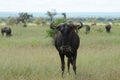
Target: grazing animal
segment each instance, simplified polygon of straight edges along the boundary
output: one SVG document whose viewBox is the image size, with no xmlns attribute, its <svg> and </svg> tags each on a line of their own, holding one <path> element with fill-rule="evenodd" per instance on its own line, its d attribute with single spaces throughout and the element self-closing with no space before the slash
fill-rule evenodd
<svg viewBox="0 0 120 80">
<path fill-rule="evenodd" d="M 81 21 L 80 24 L 82 25 L 76 25 L 72 24 L 74 25 L 62 23 L 56 26 L 53 25 L 54 22 L 53 21 L 50 25 L 50 28 L 57 31 L 55 35 L 55 46 L 59 53 L 59 54 L 61 61 L 62 76 L 62 78 L 64 73 L 65 67 L 65 60 L 64 62 L 65 55 L 68 59 L 67 63 L 68 69 L 68 71 L 69 73 L 70 63 L 72 64 L 75 75 L 76 75 L 76 64 L 77 50 L 79 47 L 80 39 L 76 31 L 76 29 L 79 29 L 83 27 L 83 25 Z"/>
<path fill-rule="evenodd" d="M 86 25 L 86 33 L 87 35 L 90 31 L 90 26 L 88 25 Z"/>
<path fill-rule="evenodd" d="M 11 36 L 12 31 L 11 28 L 7 27 L 3 27 L 2 29 L 1 27 L 1 33 L 3 37 L 4 35 L 5 33 L 7 37 Z"/>
<path fill-rule="evenodd" d="M 90 25 L 92 26 L 96 26 L 96 22 L 95 22 Z"/>
<path fill-rule="evenodd" d="M 105 26 L 106 32 L 108 32 L 109 33 L 111 29 L 111 25 L 110 24 L 106 24 Z"/>
</svg>

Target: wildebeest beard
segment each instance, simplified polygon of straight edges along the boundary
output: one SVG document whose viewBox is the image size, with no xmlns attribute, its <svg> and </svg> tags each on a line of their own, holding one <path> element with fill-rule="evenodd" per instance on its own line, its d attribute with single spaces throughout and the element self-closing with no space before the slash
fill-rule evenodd
<svg viewBox="0 0 120 80">
<path fill-rule="evenodd" d="M 71 57 L 71 56 L 73 52 L 71 46 L 67 46 L 65 47 L 61 46 L 60 49 L 64 55 L 65 54 L 67 57 Z"/>
</svg>

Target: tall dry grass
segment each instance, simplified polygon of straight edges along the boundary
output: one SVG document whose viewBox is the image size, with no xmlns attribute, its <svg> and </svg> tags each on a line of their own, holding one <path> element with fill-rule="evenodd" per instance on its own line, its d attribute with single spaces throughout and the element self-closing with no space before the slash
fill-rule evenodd
<svg viewBox="0 0 120 80">
<path fill-rule="evenodd" d="M 46 26 L 30 26 L 26 28 L 24 28 L 20 26 L 10 26 L 13 30 L 13 36 L 9 38 L 7 38 L 0 36 L 0 80 L 75 80 L 119 80 L 120 78 L 120 37 L 119 26 L 114 26 L 110 34 L 106 33 L 103 26 L 100 27 L 101 26 L 92 27 L 91 33 L 87 35 L 85 34 L 85 30 L 84 28 L 80 30 L 79 34 L 81 39 L 81 43 L 80 47 L 78 51 L 77 62 L 77 73 L 76 78 L 73 71 L 71 66 L 70 72 L 72 73 L 68 76 L 67 69 L 67 65 L 66 67 L 64 77 L 63 79 L 61 77 L 61 70 L 60 59 L 57 51 L 53 45 L 52 44 L 52 39 L 48 37 L 47 38 L 46 30 L 49 28 Z M 98 32 L 99 27 L 103 30 L 102 32 Z"/>
</svg>

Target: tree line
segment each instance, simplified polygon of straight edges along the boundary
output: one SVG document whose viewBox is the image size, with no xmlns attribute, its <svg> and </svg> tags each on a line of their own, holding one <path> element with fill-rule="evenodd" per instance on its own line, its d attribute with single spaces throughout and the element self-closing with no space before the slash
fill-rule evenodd
<svg viewBox="0 0 120 80">
<path fill-rule="evenodd" d="M 66 13 L 62 13 L 60 14 L 64 16 L 60 18 L 56 17 L 54 17 L 58 14 L 55 12 L 51 12 L 49 11 L 45 14 L 49 16 L 47 17 L 34 17 L 32 14 L 26 13 L 23 12 L 18 14 L 18 17 L 11 17 L 11 16 L 4 18 L 6 17 L 1 17 L 0 19 L 0 23 L 6 23 L 8 25 L 12 25 L 22 23 L 23 27 L 27 27 L 27 23 L 33 23 L 38 25 L 45 24 L 47 23 L 45 22 L 50 22 L 54 20 L 62 19 L 62 18 L 72 21 L 76 22 L 75 21 L 90 22 L 111 22 L 115 23 L 116 22 L 120 22 L 120 18 L 110 17 L 83 17 L 73 18 L 75 17 L 71 18 L 68 18 Z"/>
</svg>

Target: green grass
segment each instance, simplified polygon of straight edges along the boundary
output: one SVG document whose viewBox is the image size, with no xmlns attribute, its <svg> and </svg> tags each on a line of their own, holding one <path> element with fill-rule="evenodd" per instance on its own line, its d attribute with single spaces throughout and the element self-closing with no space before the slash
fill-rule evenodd
<svg viewBox="0 0 120 80">
<path fill-rule="evenodd" d="M 46 33 L 46 30 L 49 28 L 45 26 L 41 27 L 43 26 L 30 26 L 26 28 L 25 28 L 21 26 L 11 26 L 12 30 L 12 35 L 14 35 L 10 38 L 3 37 L 3 39 L 1 35 L 0 36 L 1 37 L 0 40 L 0 44 L 2 44 L 2 46 L 8 46 L 12 45 L 10 46 L 15 45 L 20 46 L 20 45 L 22 46 L 25 45 L 23 46 L 28 45 L 34 45 L 32 46 L 37 45 L 50 45 L 51 43 L 50 44 L 51 38 L 48 37 Z"/>
<path fill-rule="evenodd" d="M 66 67 L 64 77 L 63 79 L 61 77 L 61 70 L 60 59 L 57 51 L 53 45 L 52 44 L 52 40 L 49 36 L 48 38 L 46 32 L 49 28 L 47 25 L 45 26 L 29 26 L 26 28 L 24 28 L 20 26 L 9 26 L 12 28 L 13 32 L 13 36 L 9 38 L 3 37 L 0 34 L 0 80 L 75 80 L 120 80 L 120 34 L 119 29 L 120 31 L 120 26 L 116 26 L 112 27 L 112 30 L 110 34 L 106 33 L 103 26 L 96 26 L 92 27 L 90 34 L 86 35 L 85 32 L 85 28 L 81 29 L 79 33 L 79 35 L 81 39 L 81 43 L 80 47 L 78 51 L 77 62 L 77 74 L 76 78 L 75 76 L 71 66 L 71 68 L 70 72 L 72 73 L 68 76 L 67 69 L 67 65 Z M 102 32 L 97 31 L 100 27 L 102 31 Z"/>
</svg>

